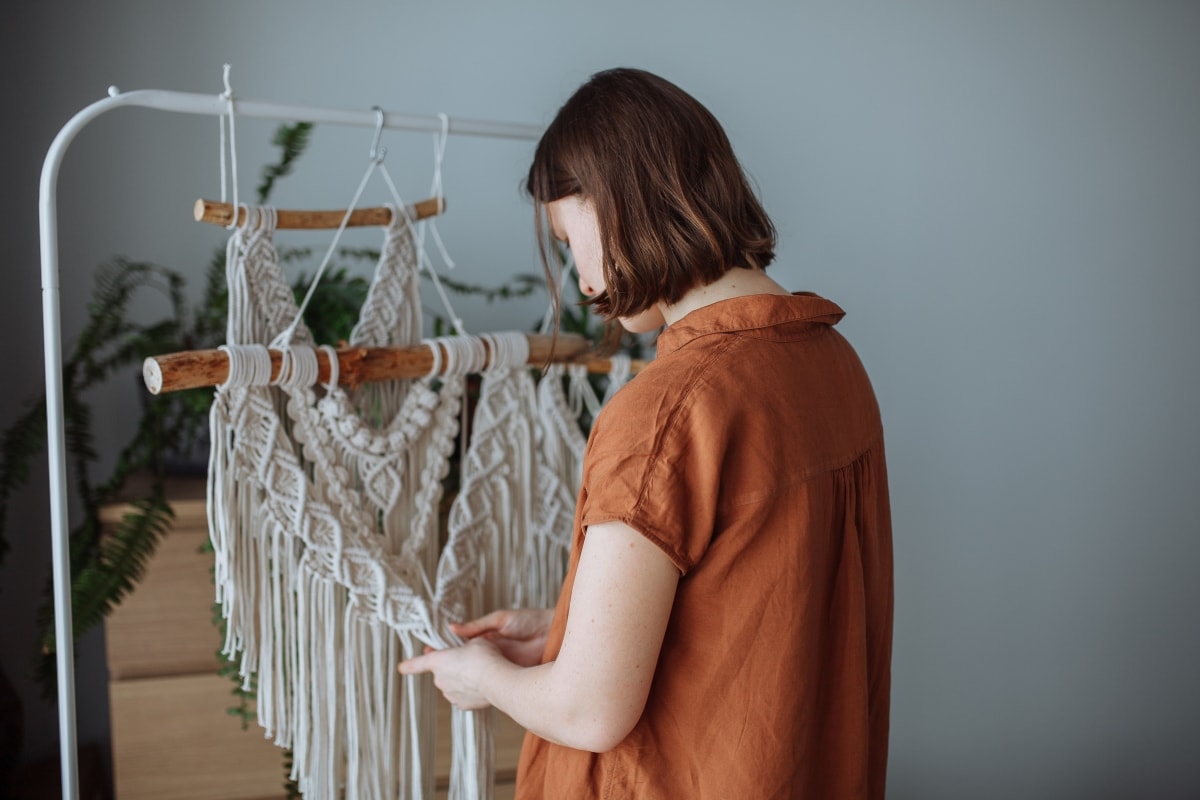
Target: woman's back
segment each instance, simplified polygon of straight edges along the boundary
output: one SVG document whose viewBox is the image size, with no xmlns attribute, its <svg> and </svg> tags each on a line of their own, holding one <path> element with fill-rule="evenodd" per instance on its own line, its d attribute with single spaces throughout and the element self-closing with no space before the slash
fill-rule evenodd
<svg viewBox="0 0 1200 800">
<path fill-rule="evenodd" d="M 587 525 L 619 519 L 660 546 L 682 574 L 644 714 L 628 738 L 607 754 L 560 748 L 530 736 L 522 755 L 520 797 L 617 798 L 882 797 L 886 768 L 892 596 L 891 539 L 881 423 L 870 383 L 852 348 L 832 327 L 843 314 L 835 304 L 814 296 L 751 295 L 706 306 L 679 320 L 660 337 L 657 361 L 615 397 L 598 420 L 590 442 L 573 551 L 578 554 Z M 558 607 L 545 658 L 553 661 L 566 625 L 566 600 Z M 570 598 L 575 562 L 561 596 Z"/>
</svg>

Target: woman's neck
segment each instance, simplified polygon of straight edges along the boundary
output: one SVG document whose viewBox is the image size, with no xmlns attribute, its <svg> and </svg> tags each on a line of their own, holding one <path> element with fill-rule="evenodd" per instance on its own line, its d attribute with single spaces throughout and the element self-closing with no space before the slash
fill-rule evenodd
<svg viewBox="0 0 1200 800">
<path fill-rule="evenodd" d="M 733 268 L 712 283 L 705 286 L 696 287 L 685 294 L 678 302 L 671 304 L 660 303 L 659 307 L 666 325 L 670 325 L 695 310 L 722 301 L 738 297 L 761 294 L 787 295 L 791 293 L 771 278 L 763 270 L 743 268 Z"/>
</svg>

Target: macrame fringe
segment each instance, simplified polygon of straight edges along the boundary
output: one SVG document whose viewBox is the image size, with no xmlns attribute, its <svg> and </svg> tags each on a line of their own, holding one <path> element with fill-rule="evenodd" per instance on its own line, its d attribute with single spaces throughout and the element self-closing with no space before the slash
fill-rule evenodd
<svg viewBox="0 0 1200 800">
<path fill-rule="evenodd" d="M 453 708 L 451 716 L 451 732 L 452 752 L 450 782 L 448 800 L 493 800 L 494 790 L 494 747 L 491 714 L 489 710 L 469 711 Z"/>
</svg>

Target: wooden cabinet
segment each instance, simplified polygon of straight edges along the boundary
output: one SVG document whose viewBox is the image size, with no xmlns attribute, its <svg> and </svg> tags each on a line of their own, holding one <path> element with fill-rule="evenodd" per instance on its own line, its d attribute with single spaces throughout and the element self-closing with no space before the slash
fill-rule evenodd
<svg viewBox="0 0 1200 800">
<path fill-rule="evenodd" d="M 283 752 L 269 742 L 255 723 L 243 732 L 240 721 L 225 710 L 234 704 L 232 680 L 217 675 L 220 636 L 212 621 L 213 587 L 211 576 L 212 556 L 202 550 L 208 538 L 204 481 L 191 480 L 172 485 L 170 493 L 175 522 L 172 531 L 161 542 L 140 585 L 106 620 L 106 631 L 114 782 L 117 800 L 272 800 L 285 797 Z M 496 739 L 497 800 L 512 798 L 515 768 L 523 731 L 507 717 L 497 714 Z M 445 796 L 450 748 L 444 732 L 438 743 L 437 758 L 439 797 Z M 103 511 L 105 522 L 115 522 L 128 509 L 117 504 Z M 449 707 L 441 704 L 439 731 L 449 732 Z"/>
</svg>

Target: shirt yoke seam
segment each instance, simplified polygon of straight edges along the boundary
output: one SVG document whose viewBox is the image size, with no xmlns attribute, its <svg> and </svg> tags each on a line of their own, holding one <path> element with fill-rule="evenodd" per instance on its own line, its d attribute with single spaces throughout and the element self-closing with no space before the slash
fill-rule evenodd
<svg viewBox="0 0 1200 800">
<path fill-rule="evenodd" d="M 718 507 L 718 511 L 723 511 L 744 506 L 754 505 L 768 500 L 776 496 L 790 487 L 807 482 L 813 479 L 849 468 L 878 447 L 883 443 L 883 429 L 878 429 L 863 447 L 850 456 L 844 459 L 830 459 L 827 463 L 816 465 L 812 468 L 803 472 L 793 479 L 777 484 L 771 491 L 748 500 L 740 501 L 733 500 Z"/>
</svg>

